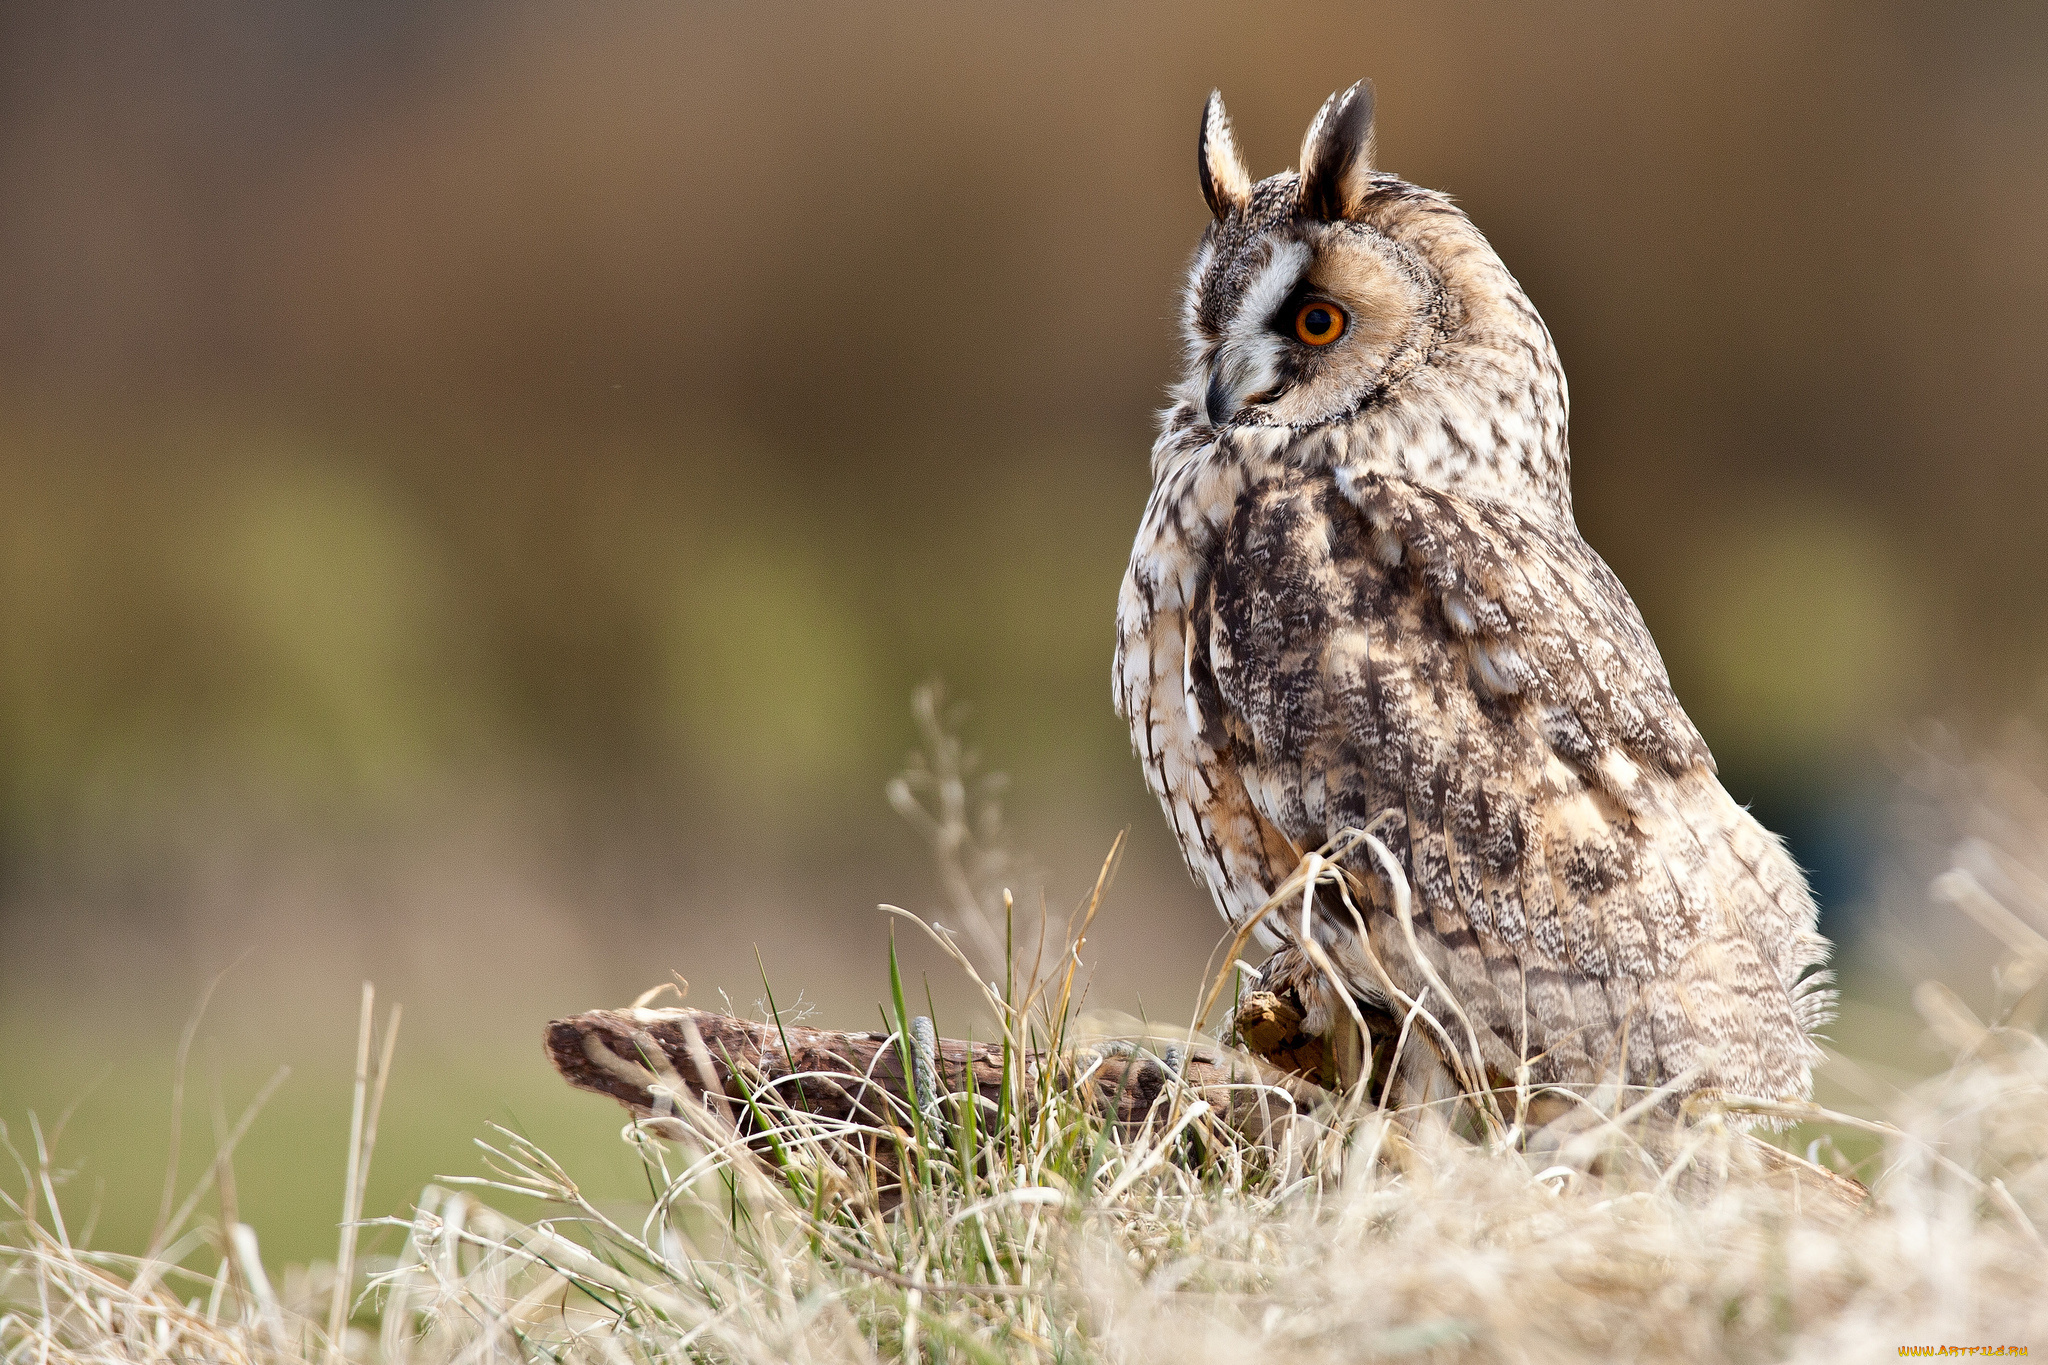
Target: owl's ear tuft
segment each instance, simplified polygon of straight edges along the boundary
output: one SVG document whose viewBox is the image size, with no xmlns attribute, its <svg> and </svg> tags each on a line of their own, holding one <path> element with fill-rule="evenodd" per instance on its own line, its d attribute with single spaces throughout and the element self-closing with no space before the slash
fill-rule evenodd
<svg viewBox="0 0 2048 1365">
<path fill-rule="evenodd" d="M 1211 93 L 1204 107 L 1198 149 L 1198 166 L 1204 197 L 1218 221 L 1249 202 L 1251 182 L 1242 160 L 1219 89 Z"/>
<path fill-rule="evenodd" d="M 1301 156 L 1299 203 L 1303 215 L 1322 220 L 1339 220 L 1354 215 L 1369 194 L 1374 148 L 1374 89 L 1370 80 L 1362 80 L 1325 101 L 1305 135 Z"/>
</svg>

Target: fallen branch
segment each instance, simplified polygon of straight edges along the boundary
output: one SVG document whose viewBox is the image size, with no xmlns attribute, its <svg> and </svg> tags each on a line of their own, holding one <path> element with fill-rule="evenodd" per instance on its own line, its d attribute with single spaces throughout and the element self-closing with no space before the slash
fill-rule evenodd
<svg viewBox="0 0 2048 1365">
<path fill-rule="evenodd" d="M 1000 1098 L 1003 1057 L 1000 1045 L 933 1039 L 915 1071 L 934 1074 L 940 1095 L 926 1097 L 904 1071 L 904 1050 L 892 1033 L 832 1031 L 761 1023 L 692 1008 L 634 1008 L 588 1012 L 549 1023 L 545 1042 L 552 1063 L 571 1085 L 613 1098 L 641 1119 L 675 1121 L 678 1104 L 697 1103 L 719 1113 L 743 1134 L 753 1133 L 763 1097 L 772 1089 L 775 1109 L 798 1110 L 872 1134 L 910 1127 L 912 1113 L 949 1113 L 970 1088 L 991 1106 Z M 1080 1047 L 1055 1059 L 1062 1087 L 1080 1086 L 1083 1098 L 1130 1135 L 1150 1123 L 1161 1130 L 1199 1101 L 1247 1141 L 1298 1151 L 1326 1132 L 1324 1117 L 1339 1095 L 1249 1054 L 1203 1045 L 1190 1049 L 1112 1041 Z M 1736 1150 L 1773 1186 L 1818 1198 L 1830 1217 L 1850 1217 L 1867 1206 L 1868 1192 L 1858 1183 L 1744 1133 L 1735 1133 Z M 1238 1018 L 1248 1040 L 1267 1055 L 1299 1058 L 1313 1070 L 1319 1043 L 1299 1033 L 1298 1014 L 1258 1006 L 1271 997 L 1255 996 Z M 1040 1092 L 1047 1057 L 1033 1052 L 1025 1057 L 1023 1093 L 1028 1106 Z M 1567 1122 L 1555 1130 L 1553 1144 L 1585 1124 Z M 1598 1167 L 1582 1156 L 1576 1165 Z"/>
<path fill-rule="evenodd" d="M 764 1024 L 702 1010 L 634 1008 L 591 1012 L 550 1022 L 545 1038 L 550 1061 L 571 1085 L 615 1099 L 641 1118 L 673 1114 L 676 1095 L 730 1111 L 744 1130 L 752 1101 L 772 1087 L 778 1104 L 834 1120 L 887 1130 L 922 1101 L 904 1072 L 901 1049 L 893 1034 L 834 1031 Z M 1327 1090 L 1245 1055 L 1203 1045 L 1188 1049 L 1111 1042 L 1078 1049 L 1058 1061 L 1091 1102 L 1129 1131 L 1164 1118 L 1177 1082 L 1186 1102 L 1205 1101 L 1224 1122 L 1252 1141 L 1277 1142 L 1284 1130 L 1333 1098 Z M 1001 1046 L 938 1038 L 931 1057 L 942 1098 L 972 1091 L 993 1104 L 1001 1096 Z M 1034 1052 L 1024 1058 L 1027 1098 L 1036 1092 L 1047 1058 Z"/>
</svg>

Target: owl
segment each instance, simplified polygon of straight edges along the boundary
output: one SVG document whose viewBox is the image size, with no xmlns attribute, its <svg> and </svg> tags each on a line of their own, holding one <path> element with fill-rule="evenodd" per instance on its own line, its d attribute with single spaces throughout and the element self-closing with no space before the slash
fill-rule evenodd
<svg viewBox="0 0 2048 1365">
<path fill-rule="evenodd" d="M 1227 920 L 1275 952 L 1265 976 L 1295 991 L 1316 1034 L 1353 1020 L 1433 1019 L 1413 1032 L 1460 1059 L 1466 1084 L 1708 1091 L 1783 1099 L 1809 1094 L 1827 951 L 1807 884 L 1781 844 L 1725 791 L 1634 603 L 1576 527 L 1570 498 L 1566 380 L 1545 323 L 1487 241 L 1448 197 L 1373 168 L 1373 89 L 1364 81 L 1327 100 L 1307 130 L 1297 171 L 1251 180 L 1218 94 L 1205 105 L 1197 148 L 1201 188 L 1212 214 L 1190 267 L 1183 304 L 1186 361 L 1151 454 L 1152 486 L 1120 593 L 1113 684 L 1139 760 L 1190 865 Z M 1345 876 L 1272 904 L 1310 851 L 1336 851 Z"/>
</svg>

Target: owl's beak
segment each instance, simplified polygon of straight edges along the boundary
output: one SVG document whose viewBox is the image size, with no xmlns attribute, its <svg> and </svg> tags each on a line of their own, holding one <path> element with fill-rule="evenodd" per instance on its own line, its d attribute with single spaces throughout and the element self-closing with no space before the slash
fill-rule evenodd
<svg viewBox="0 0 2048 1365">
<path fill-rule="evenodd" d="M 1212 371 L 1208 383 L 1205 396 L 1205 404 L 1208 421 L 1210 425 L 1219 427 L 1226 424 L 1234 413 L 1236 404 L 1220 371 Z"/>
<path fill-rule="evenodd" d="M 1266 346 L 1232 340 L 1219 347 L 1210 363 L 1204 403 L 1209 423 L 1218 427 L 1228 424 L 1247 405 L 1270 398 L 1279 378 L 1277 359 Z"/>
</svg>

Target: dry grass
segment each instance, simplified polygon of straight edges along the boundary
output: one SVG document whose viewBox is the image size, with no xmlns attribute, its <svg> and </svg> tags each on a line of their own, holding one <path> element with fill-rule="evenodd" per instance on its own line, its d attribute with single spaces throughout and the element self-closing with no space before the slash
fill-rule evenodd
<svg viewBox="0 0 2048 1365">
<path fill-rule="evenodd" d="M 1837 1123 L 1881 1138 L 1869 1203 L 1856 1210 L 1766 1178 L 1737 1115 L 1708 1106 L 1677 1130 L 1611 1122 L 1560 1148 L 1512 1132 L 1474 1141 L 1430 1114 L 1338 1105 L 1274 1149 L 1236 1136 L 1189 1096 L 1174 1097 L 1139 1134 L 1111 1130 L 1051 1073 L 1016 1067 L 1000 1104 L 903 1106 L 886 1130 L 835 1128 L 768 1090 L 754 1097 L 757 1135 L 742 1139 L 730 1114 L 688 1100 L 623 1132 L 647 1164 L 650 1198 L 632 1211 L 597 1206 L 543 1150 L 501 1129 L 484 1145 L 490 1174 L 427 1188 L 400 1229 L 403 1250 L 343 1276 L 321 1265 L 271 1284 L 229 1198 L 217 1223 L 189 1227 L 205 1186 L 169 1215 L 151 1253 L 134 1259 L 91 1252 L 68 1230 L 44 1133 L 31 1124 L 0 1237 L 0 1356 L 41 1365 L 114 1360 L 279 1365 L 349 1360 L 425 1365 L 541 1360 L 613 1365 L 658 1361 L 1312 1361 L 1361 1359 L 1727 1361 L 1870 1359 L 1916 1345 L 2048 1345 L 2048 1049 L 2029 1023 L 2048 975 L 2048 901 L 2034 849 L 2011 852 L 1978 840 L 1938 885 L 1939 893 L 2003 939 L 1999 1017 L 1986 1024 L 1940 987 L 1923 988 L 1918 1001 L 1954 1063 L 1872 1121 L 1788 1108 L 1776 1116 Z M 1064 952 L 1045 971 L 982 983 L 1009 1045 L 1092 1055 L 1072 1023 L 1077 956 Z M 351 1201 L 365 1179 L 379 1076 L 366 996 Z M 909 1034 L 900 984 L 891 981 L 895 1027 Z M 226 1152 L 207 1183 L 229 1188 Z M 336 1260 L 354 1260 L 353 1226 Z"/>
</svg>

